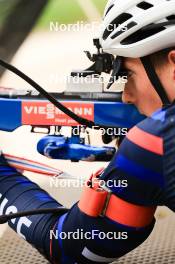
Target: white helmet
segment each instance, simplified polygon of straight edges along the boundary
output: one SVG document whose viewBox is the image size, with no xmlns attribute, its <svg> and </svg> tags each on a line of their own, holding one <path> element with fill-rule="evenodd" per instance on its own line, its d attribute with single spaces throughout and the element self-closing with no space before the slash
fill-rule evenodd
<svg viewBox="0 0 175 264">
<path fill-rule="evenodd" d="M 104 51 L 115 55 L 126 57 L 137 58 L 149 55 L 155 52 L 171 47 L 175 47 L 175 0 L 144 0 L 146 1 L 138 0 L 110 0 L 107 4 L 102 24 L 102 30 L 100 39 L 101 45 Z"/>
</svg>

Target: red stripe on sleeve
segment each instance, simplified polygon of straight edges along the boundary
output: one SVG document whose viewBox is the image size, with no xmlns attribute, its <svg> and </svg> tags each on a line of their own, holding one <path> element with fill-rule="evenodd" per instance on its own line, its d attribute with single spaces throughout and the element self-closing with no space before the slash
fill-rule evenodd
<svg viewBox="0 0 175 264">
<path fill-rule="evenodd" d="M 163 155 L 163 139 L 160 137 L 156 136 L 144 131 L 137 127 L 133 127 L 135 128 L 131 129 L 127 135 L 127 137 L 130 141 L 143 148 L 149 151 L 159 155 Z"/>
</svg>

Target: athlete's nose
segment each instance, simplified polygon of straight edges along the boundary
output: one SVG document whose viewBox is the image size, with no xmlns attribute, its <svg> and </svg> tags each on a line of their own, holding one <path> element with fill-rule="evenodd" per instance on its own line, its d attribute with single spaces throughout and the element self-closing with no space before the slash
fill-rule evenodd
<svg viewBox="0 0 175 264">
<path fill-rule="evenodd" d="M 132 97 L 130 95 L 127 91 L 127 89 L 124 89 L 123 93 L 122 94 L 122 102 L 125 103 L 129 104 L 130 103 L 134 103 L 132 101 Z"/>
</svg>

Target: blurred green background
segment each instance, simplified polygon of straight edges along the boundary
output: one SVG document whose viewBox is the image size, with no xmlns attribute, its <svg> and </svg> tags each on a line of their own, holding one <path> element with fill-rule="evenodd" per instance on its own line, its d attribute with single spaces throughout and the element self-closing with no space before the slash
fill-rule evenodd
<svg viewBox="0 0 175 264">
<path fill-rule="evenodd" d="M 77 0 L 49 0 L 49 2 L 46 6 L 42 14 L 37 23 L 36 28 L 37 29 L 48 29 L 48 24 L 49 26 L 50 21 L 57 22 L 59 22 L 59 24 L 64 24 L 75 23 L 78 21 L 88 21 L 88 18 L 84 11 Z M 4 21 L 15 5 L 18 1 L 19 0 L 0 0 L 0 28 Z M 93 3 L 99 13 L 100 17 L 103 14 L 105 5 L 106 5 L 107 1 L 108 0 L 84 0 L 85 5 L 86 3 L 87 5 L 88 1 Z"/>
<path fill-rule="evenodd" d="M 37 24 L 37 28 L 47 28 L 50 21 L 56 22 L 57 21 L 61 24 L 74 23 L 77 21 L 82 21 L 80 20 L 86 21 L 88 20 L 85 13 L 84 12 L 80 6 L 77 0 L 50 0 L 49 3 L 45 9 Z M 104 9 L 107 0 L 90 0 L 97 8 L 97 9 L 102 16 Z M 88 0 L 83 0 L 86 1 L 90 1 Z"/>
</svg>

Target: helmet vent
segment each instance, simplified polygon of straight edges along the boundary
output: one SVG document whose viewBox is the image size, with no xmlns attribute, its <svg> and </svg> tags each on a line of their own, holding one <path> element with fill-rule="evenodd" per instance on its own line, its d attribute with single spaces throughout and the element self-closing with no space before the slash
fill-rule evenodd
<svg viewBox="0 0 175 264">
<path fill-rule="evenodd" d="M 175 15 L 171 15 L 167 17 L 166 17 L 168 21 L 175 20 Z"/>
<path fill-rule="evenodd" d="M 141 29 L 132 34 L 123 40 L 121 42 L 122 46 L 123 45 L 133 44 L 142 40 L 144 40 L 162 31 L 166 29 L 165 27 L 161 26 L 158 28 L 154 28 L 145 30 L 147 29 L 141 30 Z"/>
<path fill-rule="evenodd" d="M 137 7 L 138 7 L 144 10 L 151 9 L 149 8 L 153 7 L 153 5 L 145 1 L 142 2 L 138 4 L 137 3 Z"/>
<path fill-rule="evenodd" d="M 113 39 L 117 37 L 126 31 L 132 28 L 137 25 L 137 23 L 133 21 L 129 23 L 126 27 L 121 30 L 117 32 L 113 35 L 112 34 L 111 39 Z"/>
<path fill-rule="evenodd" d="M 106 40 L 111 33 L 119 26 L 131 18 L 132 18 L 132 15 L 128 13 L 123 13 L 117 17 L 109 24 L 105 30 L 102 38 L 104 39 L 102 40 Z"/>
<path fill-rule="evenodd" d="M 114 6 L 114 4 L 112 4 L 107 10 L 105 15 L 105 17 Z"/>
</svg>

